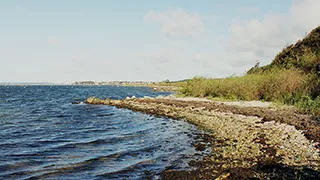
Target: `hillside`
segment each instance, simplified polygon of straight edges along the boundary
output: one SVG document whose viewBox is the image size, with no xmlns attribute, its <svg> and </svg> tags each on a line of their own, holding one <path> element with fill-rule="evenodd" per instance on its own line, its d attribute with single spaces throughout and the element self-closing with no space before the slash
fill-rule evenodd
<svg viewBox="0 0 320 180">
<path fill-rule="evenodd" d="M 180 94 L 184 96 L 206 97 L 213 98 L 219 98 L 235 100 L 257 100 L 278 102 L 296 106 L 305 112 L 320 114 L 320 30 L 320 26 L 313 30 L 303 39 L 287 47 L 277 54 L 271 64 L 260 67 L 258 63 L 248 71 L 246 75 L 238 77 L 231 77 L 220 79 L 216 79 L 197 77 L 187 82 L 181 89 Z"/>
<path fill-rule="evenodd" d="M 277 55 L 271 64 L 271 66 L 275 66 L 279 67 L 288 68 L 294 67 L 298 68 L 307 72 L 310 72 L 319 71 L 320 59 L 320 26 L 311 31 L 304 39 L 303 39 L 299 41 L 295 44 L 291 45 L 286 48 L 280 53 Z"/>
<path fill-rule="evenodd" d="M 283 49 L 274 59 L 270 65 L 264 66 L 260 68 L 254 67 L 248 71 L 248 74 L 256 73 L 274 68 L 286 68 L 284 69 L 296 68 L 305 72 L 306 73 L 315 73 L 319 74 L 320 70 L 320 26 L 319 26 L 313 30 L 303 39 Z"/>
</svg>

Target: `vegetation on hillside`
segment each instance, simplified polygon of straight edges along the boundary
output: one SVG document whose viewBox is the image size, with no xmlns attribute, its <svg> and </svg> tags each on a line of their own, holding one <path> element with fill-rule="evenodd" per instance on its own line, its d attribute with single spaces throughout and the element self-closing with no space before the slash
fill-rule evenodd
<svg viewBox="0 0 320 180">
<path fill-rule="evenodd" d="M 319 26 L 306 36 L 303 40 L 299 40 L 296 44 L 291 45 L 283 49 L 269 65 L 260 67 L 258 63 L 248 71 L 246 75 L 238 77 L 231 77 L 220 79 L 213 79 L 200 77 L 196 77 L 183 85 L 179 93 L 186 96 L 207 97 L 216 97 L 237 100 L 261 100 L 279 102 L 296 106 L 307 112 L 320 114 L 320 30 L 320 26 Z"/>
</svg>

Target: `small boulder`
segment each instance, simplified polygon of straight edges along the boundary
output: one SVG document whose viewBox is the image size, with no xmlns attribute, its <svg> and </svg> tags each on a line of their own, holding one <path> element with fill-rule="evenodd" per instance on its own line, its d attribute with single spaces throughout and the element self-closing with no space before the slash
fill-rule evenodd
<svg viewBox="0 0 320 180">
<path fill-rule="evenodd" d="M 206 145 L 202 143 L 198 143 L 194 145 L 194 146 L 197 151 L 204 151 L 206 149 Z"/>
<path fill-rule="evenodd" d="M 106 98 L 106 100 L 104 102 L 105 106 L 106 105 L 110 104 L 111 99 L 110 98 Z"/>
<path fill-rule="evenodd" d="M 103 104 L 104 102 L 104 101 L 98 98 L 94 97 L 89 97 L 86 102 L 86 103 L 91 104 Z"/>
<path fill-rule="evenodd" d="M 160 95 L 155 98 L 157 99 L 163 99 L 165 97 L 161 95 Z"/>
</svg>

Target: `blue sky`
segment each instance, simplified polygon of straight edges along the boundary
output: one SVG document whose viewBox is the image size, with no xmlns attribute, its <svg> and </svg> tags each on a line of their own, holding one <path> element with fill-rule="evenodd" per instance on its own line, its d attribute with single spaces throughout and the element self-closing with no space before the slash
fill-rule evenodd
<svg viewBox="0 0 320 180">
<path fill-rule="evenodd" d="M 174 80 L 189 78 L 196 76 L 219 77 L 225 77 L 234 74 L 242 74 L 258 60 L 263 64 L 270 63 L 272 59 L 284 46 L 301 38 L 308 32 L 320 24 L 316 21 L 320 16 L 317 10 L 320 6 L 319 0 L 284 0 L 280 1 L 272 0 L 267 1 L 245 0 L 205 0 L 199 1 L 183 0 L 164 0 L 160 1 L 142 0 L 131 1 L 127 0 L 97 0 L 93 1 L 81 0 L 56 1 L 35 0 L 25 1 L 11 0 L 0 2 L 0 64 L 1 68 L 0 77 L 0 82 L 71 82 L 85 80 L 105 81 L 112 80 L 148 80 L 159 81 L 167 79 Z"/>
</svg>

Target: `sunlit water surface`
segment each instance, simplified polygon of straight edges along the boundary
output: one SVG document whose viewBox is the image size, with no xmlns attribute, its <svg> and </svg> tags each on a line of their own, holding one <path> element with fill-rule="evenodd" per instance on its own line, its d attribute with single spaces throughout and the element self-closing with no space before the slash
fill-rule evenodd
<svg viewBox="0 0 320 180">
<path fill-rule="evenodd" d="M 181 121 L 177 121 L 164 118 L 158 118 L 140 113 L 108 106 L 79 104 L 71 104 L 72 101 L 85 101 L 86 97 L 95 96 L 103 98 L 119 99 L 134 95 L 138 97 L 149 96 L 168 95 L 169 93 L 152 92 L 149 88 L 139 87 L 91 86 L 0 86 L 0 179 L 93 179 L 117 179 L 122 178 L 137 179 L 150 178 L 157 179 L 160 172 L 168 168 L 179 169 L 188 168 L 188 161 L 196 152 L 193 146 L 197 134 L 203 133 L 194 126 Z"/>
</svg>

